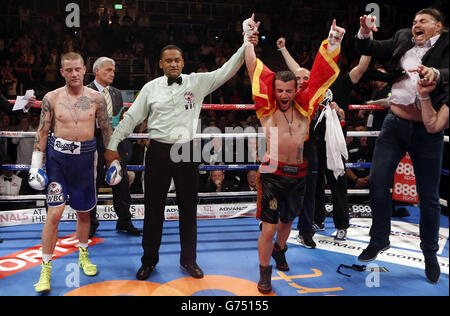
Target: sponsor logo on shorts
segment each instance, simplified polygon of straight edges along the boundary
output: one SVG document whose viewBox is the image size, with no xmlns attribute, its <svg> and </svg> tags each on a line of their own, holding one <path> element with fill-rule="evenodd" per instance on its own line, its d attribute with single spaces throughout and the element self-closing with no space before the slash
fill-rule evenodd
<svg viewBox="0 0 450 316">
<path fill-rule="evenodd" d="M 283 170 L 286 174 L 294 174 L 294 175 L 298 173 L 299 169 L 297 166 L 292 166 L 284 165 Z"/>
<path fill-rule="evenodd" d="M 269 208 L 272 210 L 277 210 L 278 208 L 278 202 L 276 198 L 272 199 L 269 203 Z"/>
<path fill-rule="evenodd" d="M 54 143 L 54 149 L 57 151 L 65 153 L 76 154 L 80 154 L 81 150 L 81 144 L 80 142 L 76 142 L 68 141 L 61 139 L 56 139 Z"/>
<path fill-rule="evenodd" d="M 50 203 L 63 203 L 64 201 L 64 197 L 61 184 L 60 184 L 56 182 L 51 182 L 48 187 L 47 202 Z"/>
</svg>

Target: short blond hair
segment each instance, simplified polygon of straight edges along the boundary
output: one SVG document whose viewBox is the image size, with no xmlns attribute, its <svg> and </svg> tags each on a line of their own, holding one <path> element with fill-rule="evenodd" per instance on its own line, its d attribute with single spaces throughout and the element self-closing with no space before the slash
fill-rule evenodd
<svg viewBox="0 0 450 316">
<path fill-rule="evenodd" d="M 69 60 L 81 60 L 83 67 L 84 65 L 84 61 L 83 57 L 79 54 L 74 52 L 69 52 L 67 53 L 62 55 L 61 58 L 61 67 L 63 67 L 64 61 Z"/>
</svg>

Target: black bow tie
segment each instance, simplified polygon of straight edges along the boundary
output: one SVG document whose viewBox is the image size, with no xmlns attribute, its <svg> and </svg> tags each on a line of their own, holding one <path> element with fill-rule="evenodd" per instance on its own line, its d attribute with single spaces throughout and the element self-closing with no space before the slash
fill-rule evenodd
<svg viewBox="0 0 450 316">
<path fill-rule="evenodd" d="M 169 86 L 173 84 L 174 83 L 176 83 L 180 85 L 182 84 L 182 78 L 181 76 L 175 79 L 171 78 L 168 78 L 168 84 Z"/>
<path fill-rule="evenodd" d="M 5 177 L 4 180 L 7 181 L 12 182 L 12 178 Z"/>
</svg>

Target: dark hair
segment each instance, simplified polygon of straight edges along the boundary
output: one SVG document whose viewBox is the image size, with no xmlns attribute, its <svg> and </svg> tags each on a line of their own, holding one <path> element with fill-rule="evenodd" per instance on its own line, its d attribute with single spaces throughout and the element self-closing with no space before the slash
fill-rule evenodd
<svg viewBox="0 0 450 316">
<path fill-rule="evenodd" d="M 276 73 L 275 76 L 274 80 L 279 80 L 284 82 L 295 81 L 297 80 L 295 74 L 291 71 L 280 71 Z"/>
<path fill-rule="evenodd" d="M 291 71 L 280 71 L 275 74 L 275 75 L 273 83 L 275 86 L 275 81 L 278 80 L 285 82 L 294 81 L 297 87 L 297 78 L 295 74 Z"/>
<path fill-rule="evenodd" d="M 417 12 L 415 16 L 419 15 L 420 14 L 426 14 L 432 16 L 435 21 L 437 22 L 441 22 L 444 27 L 445 18 L 442 12 L 435 8 L 425 8 Z"/>
<path fill-rule="evenodd" d="M 163 47 L 160 52 L 160 59 L 162 59 L 162 57 L 163 53 L 167 50 L 178 50 L 181 54 L 182 56 L 183 54 L 183 52 L 181 48 L 175 45 L 168 45 L 164 47 Z"/>
</svg>

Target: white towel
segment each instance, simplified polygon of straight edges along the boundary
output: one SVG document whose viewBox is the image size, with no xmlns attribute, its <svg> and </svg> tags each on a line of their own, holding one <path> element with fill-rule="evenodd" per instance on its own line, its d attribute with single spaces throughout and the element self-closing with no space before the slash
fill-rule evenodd
<svg viewBox="0 0 450 316">
<path fill-rule="evenodd" d="M 328 169 L 333 171 L 335 177 L 337 180 L 339 176 L 343 176 L 345 173 L 345 167 L 342 158 L 343 156 L 347 161 L 348 157 L 348 152 L 345 139 L 339 119 L 337 114 L 335 110 L 331 110 L 330 106 L 326 106 L 324 110 L 326 118 L 326 128 L 325 137 L 326 145 L 327 165 Z"/>
</svg>

